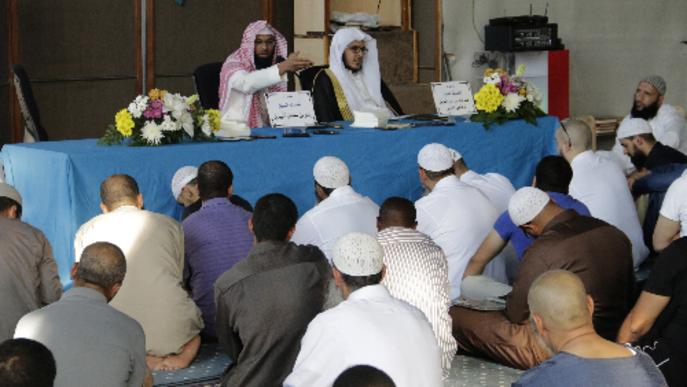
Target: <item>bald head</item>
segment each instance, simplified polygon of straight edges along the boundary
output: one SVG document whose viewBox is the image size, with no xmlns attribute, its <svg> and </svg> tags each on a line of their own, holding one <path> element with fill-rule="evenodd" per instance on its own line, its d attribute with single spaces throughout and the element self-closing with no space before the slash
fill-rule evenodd
<svg viewBox="0 0 687 387">
<path fill-rule="evenodd" d="M 130 176 L 125 174 L 116 174 L 107 178 L 101 183 L 100 190 L 101 203 L 110 211 L 111 211 L 122 205 L 136 205 L 139 195 L 139 190 L 137 182 Z"/>
<path fill-rule="evenodd" d="M 117 246 L 108 242 L 97 242 L 88 246 L 83 250 L 76 273 L 76 279 L 83 282 L 99 286 L 105 289 L 111 288 L 114 285 L 122 283 L 124 279 L 126 271 L 126 262 L 125 257 L 121 249 Z"/>
<path fill-rule="evenodd" d="M 579 153 L 591 149 L 592 145 L 592 132 L 588 125 L 583 121 L 575 119 L 567 119 L 561 122 L 561 127 L 557 128 L 556 135 L 557 141 L 561 144 L 569 147 L 574 152 Z"/>
<path fill-rule="evenodd" d="M 394 227 L 415 228 L 417 224 L 416 219 L 416 210 L 414 204 L 405 198 L 397 197 L 391 197 L 386 199 L 380 208 L 378 220 L 378 230 L 380 231 L 389 227 Z"/>
<path fill-rule="evenodd" d="M 563 270 L 553 270 L 540 275 L 531 285 L 528 295 L 528 301 L 530 313 L 539 315 L 547 329 L 555 331 L 568 331 L 592 324 L 592 316 L 588 307 L 586 290 L 580 279 L 573 273 Z"/>
</svg>

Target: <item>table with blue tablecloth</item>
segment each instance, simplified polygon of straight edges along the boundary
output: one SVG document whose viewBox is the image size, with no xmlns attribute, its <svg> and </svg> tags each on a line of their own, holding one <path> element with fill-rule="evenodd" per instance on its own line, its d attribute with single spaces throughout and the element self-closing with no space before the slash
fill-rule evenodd
<svg viewBox="0 0 687 387">
<path fill-rule="evenodd" d="M 108 176 L 117 173 L 126 173 L 136 178 L 144 198 L 144 208 L 178 218 L 181 209 L 172 196 L 170 187 L 172 176 L 179 167 L 186 165 L 198 165 L 210 159 L 224 160 L 234 172 L 234 192 L 253 203 L 260 197 L 271 192 L 283 192 L 295 201 L 301 215 L 315 204 L 312 168 L 317 159 L 325 155 L 339 156 L 347 163 L 351 172 L 353 188 L 380 204 L 388 196 L 400 196 L 415 200 L 423 193 L 418 178 L 416 157 L 419 150 L 427 143 L 438 142 L 459 150 L 470 168 L 478 172 L 496 172 L 505 175 L 518 187 L 530 184 L 536 164 L 543 156 L 556 153 L 554 134 L 559 121 L 554 117 L 541 117 L 536 127 L 519 120 L 484 128 L 481 124 L 461 121 L 451 126 L 424 126 L 395 130 L 361 129 L 346 127 L 337 135 L 316 135 L 306 138 L 283 138 L 279 129 L 265 128 L 253 130 L 258 135 L 276 134 L 278 138 L 246 141 L 191 143 L 153 147 L 100 146 L 92 139 L 5 145 L 2 150 L 7 182 L 15 186 L 23 197 L 23 220 L 42 230 L 52 245 L 63 283 L 69 282 L 69 270 L 74 259 L 73 238 L 80 225 L 99 213 L 99 185 Z"/>
</svg>

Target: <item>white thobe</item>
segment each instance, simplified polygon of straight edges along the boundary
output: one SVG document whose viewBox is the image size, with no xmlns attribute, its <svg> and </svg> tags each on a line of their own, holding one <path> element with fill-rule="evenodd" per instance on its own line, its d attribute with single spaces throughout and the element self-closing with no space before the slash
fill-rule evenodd
<svg viewBox="0 0 687 387">
<path fill-rule="evenodd" d="M 440 180 L 428 195 L 418 200 L 415 204 L 417 211 L 417 229 L 431 237 L 442 249 L 447 257 L 449 273 L 450 291 L 450 298 L 455 301 L 460 295 L 460 289 L 463 273 L 469 261 L 491 229 L 498 216 L 498 212 L 486 196 L 477 189 L 461 182 L 454 174 Z"/>
<path fill-rule="evenodd" d="M 495 173 L 478 174 L 470 169 L 459 177 L 461 181 L 481 191 L 491 202 L 495 207 L 499 214 L 507 210 L 509 201 L 515 190 L 509 179 L 502 175 Z"/>
<path fill-rule="evenodd" d="M 611 158 L 602 156 L 589 150 L 576 155 L 570 164 L 573 171 L 573 177 L 569 186 L 569 194 L 587 206 L 591 215 L 612 225 L 623 231 L 632 244 L 633 261 L 635 269 L 645 259 L 649 252 L 644 242 L 642 230 L 634 202 L 623 173 Z"/>
<path fill-rule="evenodd" d="M 680 237 L 687 236 L 687 172 L 672 183 L 667 191 L 660 210 L 660 215 L 666 218 L 680 223 Z"/>
<path fill-rule="evenodd" d="M 331 386 L 340 373 L 351 367 L 362 364 L 372 366 L 385 372 L 398 387 L 416 387 L 420 386 L 437 387 L 442 385 L 442 374 L 440 352 L 428 321 L 421 311 L 405 302 L 393 298 L 383 285 L 370 285 L 359 289 L 350 294 L 348 299 L 334 308 L 319 314 L 309 325 L 301 343 L 301 348 L 292 373 L 285 379 L 284 386 Z"/>
</svg>

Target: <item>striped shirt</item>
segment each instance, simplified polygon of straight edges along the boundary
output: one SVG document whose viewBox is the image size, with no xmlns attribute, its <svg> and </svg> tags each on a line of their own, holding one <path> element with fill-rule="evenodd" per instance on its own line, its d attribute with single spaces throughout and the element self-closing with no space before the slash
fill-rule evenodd
<svg viewBox="0 0 687 387">
<path fill-rule="evenodd" d="M 412 229 L 396 227 L 391 227 L 378 232 L 377 238 L 384 251 L 384 262 L 387 268 L 385 278 L 381 281 L 388 289 L 392 296 L 407 302 L 421 310 L 429 320 L 442 353 L 442 369 L 446 378 L 458 346 L 452 335 L 452 321 L 448 312 L 450 305 L 447 259 L 439 246 L 434 243 L 429 236 Z"/>
<path fill-rule="evenodd" d="M 185 248 L 185 256 L 184 279 L 188 285 L 193 299 L 201 310 L 205 328 L 203 332 L 209 336 L 215 336 L 215 323 L 214 284 L 218 277 L 239 261 L 246 257 L 253 244 L 253 237 L 248 227 L 249 212 L 233 204 L 226 198 L 214 198 L 203 202 L 201 209 L 186 218 L 182 224 L 184 230 Z"/>
</svg>

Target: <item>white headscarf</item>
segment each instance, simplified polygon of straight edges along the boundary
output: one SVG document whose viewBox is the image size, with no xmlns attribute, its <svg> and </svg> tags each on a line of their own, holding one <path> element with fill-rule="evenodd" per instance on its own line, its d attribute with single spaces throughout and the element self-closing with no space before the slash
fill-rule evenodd
<svg viewBox="0 0 687 387">
<path fill-rule="evenodd" d="M 362 68 L 360 72 L 365 85 L 370 95 L 378 108 L 387 108 L 381 93 L 381 79 L 376 40 L 369 35 L 356 28 L 344 28 L 338 30 L 333 37 L 330 48 L 329 59 L 330 70 L 335 74 L 345 94 L 347 102 L 351 110 L 363 110 L 366 105 L 363 97 L 355 86 L 351 71 L 346 68 L 342 57 L 345 49 L 352 42 L 357 40 L 365 42 L 365 46 L 368 50 L 364 58 Z"/>
</svg>

